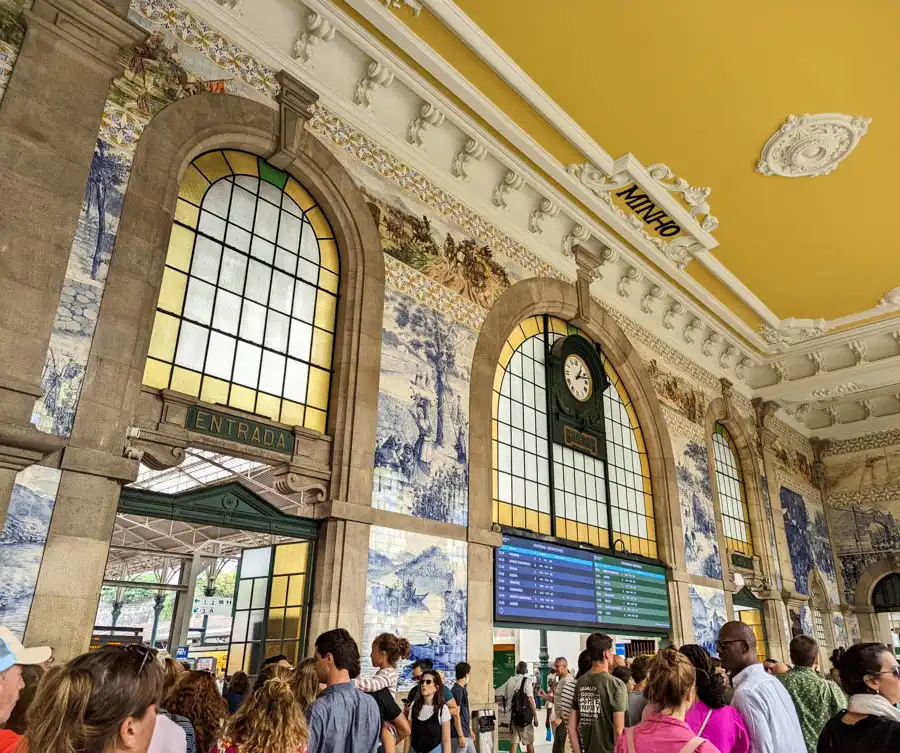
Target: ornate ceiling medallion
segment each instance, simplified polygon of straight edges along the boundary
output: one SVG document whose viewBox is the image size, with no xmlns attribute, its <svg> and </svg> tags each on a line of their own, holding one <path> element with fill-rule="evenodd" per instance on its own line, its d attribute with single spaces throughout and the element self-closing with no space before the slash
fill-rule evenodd
<svg viewBox="0 0 900 753">
<path fill-rule="evenodd" d="M 786 177 L 811 177 L 829 174 L 855 147 L 866 132 L 871 119 L 835 113 L 813 115 L 789 116 L 781 127 L 767 142 L 763 148 L 756 170 L 765 175 L 778 175 Z"/>
</svg>

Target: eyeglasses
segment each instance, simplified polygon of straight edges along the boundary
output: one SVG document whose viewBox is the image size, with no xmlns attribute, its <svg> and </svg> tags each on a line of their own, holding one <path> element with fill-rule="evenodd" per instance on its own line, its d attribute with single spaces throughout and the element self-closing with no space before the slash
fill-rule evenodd
<svg viewBox="0 0 900 753">
<path fill-rule="evenodd" d="M 435 684 L 432 678 L 423 678 L 419 680 L 419 683 L 424 686 L 434 685 Z"/>
<path fill-rule="evenodd" d="M 872 674 L 878 675 L 882 675 L 887 674 L 892 675 L 896 678 L 900 679 L 900 665 L 895 665 L 889 670 L 883 671 L 876 673 Z"/>
<path fill-rule="evenodd" d="M 717 641 L 716 645 L 718 650 L 721 651 L 729 645 L 735 643 L 742 643 L 746 641 L 739 639 L 733 640 Z"/>
</svg>

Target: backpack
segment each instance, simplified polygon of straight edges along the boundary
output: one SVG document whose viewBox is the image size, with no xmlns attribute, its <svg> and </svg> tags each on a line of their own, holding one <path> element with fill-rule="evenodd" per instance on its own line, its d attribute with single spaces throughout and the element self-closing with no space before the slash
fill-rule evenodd
<svg viewBox="0 0 900 753">
<path fill-rule="evenodd" d="M 523 679 L 519 689 L 514 692 L 511 701 L 511 709 L 510 716 L 511 722 L 514 727 L 523 728 L 532 724 L 534 717 L 528 698 L 524 692 L 525 684 L 528 678 L 523 677 Z"/>
</svg>

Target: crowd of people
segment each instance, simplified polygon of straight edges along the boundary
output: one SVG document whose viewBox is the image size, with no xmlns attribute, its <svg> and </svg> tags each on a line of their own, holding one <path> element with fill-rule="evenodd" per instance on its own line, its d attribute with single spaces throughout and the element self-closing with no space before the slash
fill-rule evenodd
<svg viewBox="0 0 900 753">
<path fill-rule="evenodd" d="M 469 664 L 458 663 L 452 686 L 428 659 L 412 663 L 414 686 L 400 707 L 397 701 L 398 662 L 409 657 L 409 642 L 386 632 L 371 645 L 372 677 L 362 679 L 359 647 L 345 629 L 330 630 L 316 638 L 315 655 L 293 666 L 284 655 L 267 658 L 255 679 L 237 671 L 222 693 L 211 673 L 188 668 L 144 645 L 106 646 L 54 667 L 50 648 L 26 648 L 6 628 L 0 628 L 0 753 L 475 753 L 475 743 L 468 696 Z M 857 644 L 834 658 L 841 687 L 819 673 L 819 648 L 814 639 L 798 635 L 790 643 L 791 667 L 759 662 L 754 632 L 742 622 L 724 624 L 717 641 L 718 661 L 697 644 L 663 649 L 653 656 L 639 656 L 628 662 L 614 653 L 612 638 L 599 632 L 589 636 L 573 676 L 565 658 L 557 658 L 548 692 L 536 686 L 524 662 L 497 693 L 508 710 L 513 749 L 534 753 L 535 728 L 539 725 L 536 697 L 549 700 L 554 753 L 899 753 L 900 741 L 900 667 L 891 649 L 879 643 Z"/>
<path fill-rule="evenodd" d="M 776 661 L 759 662 L 755 634 L 744 622 L 729 622 L 721 628 L 717 642 L 718 660 L 697 644 L 663 649 L 654 655 L 637 656 L 629 661 L 615 654 L 612 637 L 599 633 L 590 635 L 578 659 L 578 672 L 573 677 L 566 658 L 556 658 L 549 693 L 536 692 L 551 702 L 546 721 L 553 732 L 553 753 L 900 753 L 900 667 L 892 650 L 879 642 L 859 644 L 833 655 L 834 673 L 826 677 L 819 673 L 819 647 L 813 637 L 795 636 L 790 643 L 791 666 Z M 495 691 L 508 711 L 513 753 L 519 745 L 534 753 L 534 733 L 539 724 L 532 683 L 525 663 L 520 661 L 515 675 Z"/>
</svg>

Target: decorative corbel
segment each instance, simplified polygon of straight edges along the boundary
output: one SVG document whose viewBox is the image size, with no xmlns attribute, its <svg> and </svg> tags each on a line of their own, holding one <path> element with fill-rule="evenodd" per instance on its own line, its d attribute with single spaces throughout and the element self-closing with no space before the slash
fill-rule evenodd
<svg viewBox="0 0 900 753">
<path fill-rule="evenodd" d="M 686 310 L 685 306 L 679 301 L 673 299 L 672 303 L 664 313 L 662 322 L 665 329 L 672 330 L 676 327 L 673 322 L 674 317 L 683 315 Z"/>
<path fill-rule="evenodd" d="M 562 250 L 565 256 L 571 256 L 573 247 L 577 243 L 586 244 L 591 238 L 591 233 L 589 229 L 577 223 L 575 223 L 569 233 L 564 236 L 562 243 Z"/>
<path fill-rule="evenodd" d="M 748 369 L 753 366 L 752 360 L 747 356 L 742 356 L 735 368 L 735 373 L 738 379 L 744 381 L 746 378 Z"/>
<path fill-rule="evenodd" d="M 702 354 L 707 357 L 712 357 L 712 351 L 715 346 L 721 344 L 722 340 L 722 336 L 717 332 L 711 331 L 703 341 L 701 347 Z"/>
<path fill-rule="evenodd" d="M 751 402 L 755 415 L 758 428 L 768 428 L 767 425 L 769 418 L 773 417 L 779 406 L 777 402 L 765 400 L 761 398 L 753 398 Z"/>
<path fill-rule="evenodd" d="M 699 317 L 693 316 L 686 324 L 683 329 L 682 334 L 684 341 L 689 344 L 694 344 L 694 335 L 700 332 L 705 326 L 703 322 Z"/>
<path fill-rule="evenodd" d="M 836 405 L 830 405 L 825 408 L 826 413 L 830 420 L 832 426 L 839 424 L 840 422 L 839 416 Z"/>
<path fill-rule="evenodd" d="M 864 412 L 864 419 L 868 419 L 874 417 L 874 402 L 870 399 L 864 399 L 859 402 Z"/>
<path fill-rule="evenodd" d="M 858 366 L 868 361 L 868 355 L 866 345 L 862 340 L 857 340 L 849 343 L 848 346 L 854 357 L 855 365 Z"/>
<path fill-rule="evenodd" d="M 824 351 L 815 351 L 808 354 L 815 368 L 814 374 L 817 375 L 821 374 L 825 372 L 824 363 Z"/>
<path fill-rule="evenodd" d="M 279 142 L 275 151 L 268 157 L 268 161 L 279 169 L 284 170 L 298 158 L 304 136 L 306 122 L 312 117 L 312 109 L 319 97 L 317 93 L 284 70 L 278 73 L 280 115 Z"/>
<path fill-rule="evenodd" d="M 632 283 L 641 279 L 641 273 L 636 267 L 628 266 L 623 272 L 618 281 L 616 289 L 619 296 L 625 298 L 630 297 L 629 288 Z"/>
<path fill-rule="evenodd" d="M 795 412 L 795 419 L 800 423 L 805 425 L 806 420 L 811 410 L 812 405 L 808 402 L 802 402 L 797 408 Z"/>
<path fill-rule="evenodd" d="M 737 348 L 729 342 L 723 349 L 719 356 L 719 366 L 724 370 L 730 369 L 730 361 L 737 353 Z"/>
<path fill-rule="evenodd" d="M 782 361 L 774 361 L 771 366 L 777 377 L 777 383 L 782 383 L 788 381 L 788 376 L 786 364 Z"/>
<path fill-rule="evenodd" d="M 456 153 L 451 165 L 451 174 L 455 177 L 464 181 L 468 181 L 467 166 L 470 160 L 474 160 L 481 161 L 487 154 L 487 147 L 479 141 L 469 136 L 460 151 Z"/>
<path fill-rule="evenodd" d="M 497 207 L 503 209 L 507 208 L 506 196 L 512 191 L 518 191 L 524 186 L 525 182 L 524 176 L 511 170 L 507 170 L 503 177 L 494 188 L 492 194 L 492 204 Z"/>
<path fill-rule="evenodd" d="M 528 227 L 529 231 L 540 235 L 543 231 L 541 225 L 544 218 L 548 217 L 552 218 L 557 216 L 560 210 L 559 206 L 547 198 L 541 198 L 536 207 L 531 213 L 529 218 Z"/>
<path fill-rule="evenodd" d="M 336 30 L 329 20 L 315 11 L 310 11 L 306 17 L 306 29 L 298 35 L 292 50 L 292 58 L 299 60 L 301 64 L 309 63 L 314 53 L 322 43 L 328 43 L 334 39 Z"/>
<path fill-rule="evenodd" d="M 394 79 L 394 74 L 381 62 L 372 59 L 367 65 L 365 73 L 357 84 L 354 93 L 354 102 L 368 111 L 372 109 L 372 98 L 376 89 L 390 86 Z"/>
<path fill-rule="evenodd" d="M 665 295 L 663 288 L 657 284 L 652 284 L 643 295 L 640 302 L 640 308 L 643 313 L 650 315 L 652 315 L 653 311 L 652 307 L 654 301 L 661 300 Z"/>
<path fill-rule="evenodd" d="M 438 108 L 431 104 L 426 102 L 421 107 L 419 115 L 410 122 L 407 134 L 407 141 L 411 144 L 417 147 L 422 147 L 424 134 L 429 128 L 439 126 L 444 122 L 445 116 Z"/>
</svg>

